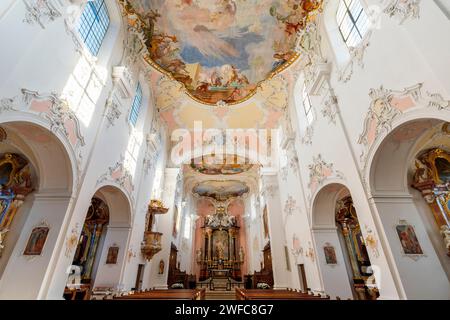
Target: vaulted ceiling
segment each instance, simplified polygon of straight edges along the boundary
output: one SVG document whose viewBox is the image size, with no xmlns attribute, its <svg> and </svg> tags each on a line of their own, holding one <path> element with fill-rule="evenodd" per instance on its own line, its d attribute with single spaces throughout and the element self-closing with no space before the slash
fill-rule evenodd
<svg viewBox="0 0 450 320">
<path fill-rule="evenodd" d="M 147 50 L 146 61 L 158 70 L 185 88 L 188 95 L 198 102 L 208 105 L 215 105 L 220 102 L 231 104 L 237 104 L 251 97 L 262 82 L 272 77 L 293 63 L 299 56 L 296 50 L 298 32 L 303 29 L 321 7 L 322 0 L 121 0 L 131 26 L 143 32 Z"/>
</svg>

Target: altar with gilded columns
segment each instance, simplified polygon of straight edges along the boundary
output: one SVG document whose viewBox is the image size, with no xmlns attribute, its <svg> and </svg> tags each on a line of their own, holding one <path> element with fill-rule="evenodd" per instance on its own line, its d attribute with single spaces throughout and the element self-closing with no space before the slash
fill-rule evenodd
<svg viewBox="0 0 450 320">
<path fill-rule="evenodd" d="M 238 281 L 242 280 L 241 267 L 244 261 L 244 253 L 239 241 L 239 227 L 235 217 L 227 213 L 224 207 L 218 207 L 215 214 L 206 216 L 203 223 L 202 230 L 202 248 L 198 248 L 196 252 L 197 255 L 196 260 L 200 267 L 200 281 L 213 277 L 230 277 Z"/>
</svg>

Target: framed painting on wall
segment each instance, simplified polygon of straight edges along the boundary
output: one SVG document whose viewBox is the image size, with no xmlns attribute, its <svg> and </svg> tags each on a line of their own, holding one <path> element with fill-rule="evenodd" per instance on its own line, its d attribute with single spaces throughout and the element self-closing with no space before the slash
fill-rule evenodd
<svg viewBox="0 0 450 320">
<path fill-rule="evenodd" d="M 335 249 L 330 243 L 326 243 L 324 247 L 323 246 L 326 263 L 328 265 L 337 265 L 337 259 Z"/>
<path fill-rule="evenodd" d="M 37 256 L 41 255 L 49 232 L 49 227 L 47 226 L 39 226 L 34 228 L 33 229 L 29 238 L 23 254 L 27 256 Z"/>
<path fill-rule="evenodd" d="M 419 257 L 425 255 L 419 242 L 413 226 L 409 224 L 404 220 L 400 220 L 399 224 L 395 226 L 401 245 L 402 251 L 405 256 L 415 257 Z"/>
<path fill-rule="evenodd" d="M 119 249 L 119 247 L 117 246 L 111 246 L 108 250 L 108 256 L 107 254 L 106 264 L 117 264 Z"/>
<path fill-rule="evenodd" d="M 165 266 L 164 260 L 160 260 L 159 267 L 159 269 L 158 274 L 160 275 L 164 274 L 164 270 Z"/>
</svg>

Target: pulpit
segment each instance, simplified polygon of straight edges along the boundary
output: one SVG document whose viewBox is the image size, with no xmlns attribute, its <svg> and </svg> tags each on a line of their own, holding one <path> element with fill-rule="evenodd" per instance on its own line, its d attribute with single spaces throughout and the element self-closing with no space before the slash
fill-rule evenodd
<svg viewBox="0 0 450 320">
<path fill-rule="evenodd" d="M 168 209 L 164 207 L 161 201 L 155 200 L 151 200 L 148 209 L 146 220 L 146 230 L 144 233 L 144 238 L 141 244 L 141 251 L 145 259 L 151 260 L 153 256 L 157 253 L 162 250 L 162 246 L 161 241 L 162 233 L 152 231 L 153 227 L 155 214 L 163 214 L 167 213 Z"/>
</svg>

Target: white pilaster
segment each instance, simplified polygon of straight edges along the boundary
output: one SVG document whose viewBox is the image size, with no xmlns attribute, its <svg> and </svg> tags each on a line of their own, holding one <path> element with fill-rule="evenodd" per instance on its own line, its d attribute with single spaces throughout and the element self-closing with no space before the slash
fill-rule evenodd
<svg viewBox="0 0 450 320">
<path fill-rule="evenodd" d="M 162 233 L 162 250 L 152 258 L 152 266 L 149 287 L 159 289 L 167 289 L 168 269 L 172 236 L 172 227 L 174 211 L 174 204 L 176 192 L 177 179 L 180 169 L 178 168 L 166 168 L 164 176 L 164 188 L 162 194 L 162 200 L 164 205 L 169 208 L 167 213 L 157 217 L 157 222 L 156 231 Z M 165 265 L 163 274 L 159 274 L 159 264 L 162 259 Z"/>
<path fill-rule="evenodd" d="M 286 265 L 286 258 L 284 252 L 285 238 L 285 234 L 283 226 L 283 220 L 281 215 L 282 210 L 277 175 L 271 172 L 269 173 L 264 173 L 262 177 L 263 183 L 263 190 L 265 197 L 267 206 L 270 241 L 271 247 L 272 265 L 274 280 L 274 289 L 284 289 L 289 287 L 289 274 Z"/>
</svg>

